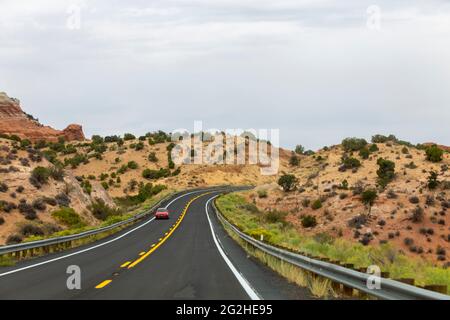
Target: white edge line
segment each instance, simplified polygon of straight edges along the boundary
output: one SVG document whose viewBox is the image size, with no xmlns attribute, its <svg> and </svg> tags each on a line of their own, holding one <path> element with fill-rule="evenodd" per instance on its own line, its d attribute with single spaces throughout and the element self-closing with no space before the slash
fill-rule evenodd
<svg viewBox="0 0 450 320">
<path fill-rule="evenodd" d="M 213 228 L 208 212 L 208 205 L 210 201 L 211 201 L 218 196 L 214 196 L 207 201 L 205 207 L 206 214 L 214 241 L 219 252 L 226 263 L 234 275 L 249 297 L 253 300 L 261 300 L 261 298 L 250 284 L 244 277 L 236 268 L 229 259 L 220 245 Z"/>
<path fill-rule="evenodd" d="M 115 238 L 99 244 L 82 250 L 78 251 L 62 256 L 31 265 L 17 269 L 11 270 L 7 272 L 0 274 L 0 278 L 1 277 L 11 274 L 29 269 L 43 265 L 60 260 L 76 255 L 98 248 L 116 241 L 141 228 L 153 221 L 156 217 L 152 217 L 151 219 L 129 231 Z M 174 199 L 165 207 L 166 209 L 173 203 L 179 199 L 185 196 L 195 193 L 201 192 L 204 190 L 195 191 L 191 192 L 181 195 Z"/>
</svg>

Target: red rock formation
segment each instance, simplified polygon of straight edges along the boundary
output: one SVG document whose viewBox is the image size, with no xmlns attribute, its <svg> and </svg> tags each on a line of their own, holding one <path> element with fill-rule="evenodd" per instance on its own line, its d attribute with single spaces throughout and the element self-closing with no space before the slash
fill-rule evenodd
<svg viewBox="0 0 450 320">
<path fill-rule="evenodd" d="M 85 140 L 81 125 L 70 124 L 65 130 L 56 130 L 48 126 L 44 126 L 30 116 L 22 111 L 19 100 L 9 97 L 4 93 L 0 92 L 0 134 L 16 135 L 22 138 L 28 139 L 34 142 L 39 140 L 43 140 L 55 142 L 61 137 L 64 137 L 66 141 L 71 141 L 76 140 L 80 141 Z"/>
</svg>

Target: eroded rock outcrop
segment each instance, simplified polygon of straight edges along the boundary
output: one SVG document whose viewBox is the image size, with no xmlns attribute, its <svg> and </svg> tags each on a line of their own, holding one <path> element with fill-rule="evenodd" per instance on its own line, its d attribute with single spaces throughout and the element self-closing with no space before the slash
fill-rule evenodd
<svg viewBox="0 0 450 320">
<path fill-rule="evenodd" d="M 62 131 L 40 124 L 37 119 L 34 118 L 23 111 L 20 106 L 20 102 L 18 99 L 10 98 L 5 92 L 0 92 L 0 134 L 16 135 L 23 139 L 25 138 L 34 142 L 41 140 L 56 142 L 61 136 L 67 141 L 80 141 L 85 140 L 81 125 L 72 124 Z"/>
</svg>

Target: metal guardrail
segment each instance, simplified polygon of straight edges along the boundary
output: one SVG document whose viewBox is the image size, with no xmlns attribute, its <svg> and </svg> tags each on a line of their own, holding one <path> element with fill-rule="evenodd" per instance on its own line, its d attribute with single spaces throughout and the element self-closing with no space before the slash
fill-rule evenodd
<svg viewBox="0 0 450 320">
<path fill-rule="evenodd" d="M 343 284 L 345 286 L 353 288 L 372 296 L 387 300 L 450 300 L 450 296 L 443 294 L 427 290 L 390 279 L 380 278 L 381 284 L 380 289 L 368 289 L 367 282 L 372 275 L 360 272 L 331 263 L 314 259 L 295 253 L 269 245 L 261 241 L 259 241 L 244 233 L 224 218 L 213 202 L 212 206 L 219 220 L 227 226 L 243 240 L 262 251 L 283 261 L 287 262 L 300 268 L 326 278 L 334 282 Z"/>
<path fill-rule="evenodd" d="M 45 247 L 54 245 L 61 244 L 99 234 L 105 232 L 110 231 L 123 226 L 134 223 L 151 214 L 159 207 L 165 203 L 187 192 L 199 192 L 208 190 L 231 190 L 232 187 L 228 186 L 217 186 L 219 187 L 207 188 L 200 188 L 180 191 L 169 195 L 159 201 L 148 210 L 134 216 L 129 219 L 112 224 L 111 225 L 71 235 L 58 237 L 35 241 L 4 246 L 0 246 L 0 256 L 6 254 Z M 240 188 L 240 187 L 232 189 L 236 190 Z"/>
</svg>

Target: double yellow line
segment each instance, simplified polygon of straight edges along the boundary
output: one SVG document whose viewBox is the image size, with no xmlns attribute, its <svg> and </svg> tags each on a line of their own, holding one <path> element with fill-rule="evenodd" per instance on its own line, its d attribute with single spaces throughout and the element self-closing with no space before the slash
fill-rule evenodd
<svg viewBox="0 0 450 320">
<path fill-rule="evenodd" d="M 127 267 L 127 269 L 131 269 L 141 262 L 149 256 L 165 242 L 173 233 L 178 227 L 184 218 L 190 206 L 193 202 L 201 197 L 211 193 L 212 192 L 207 192 L 193 198 L 187 203 L 182 212 L 182 213 L 177 220 L 175 224 L 171 227 L 169 231 L 165 233 L 164 237 L 159 239 L 158 243 L 152 245 L 149 251 L 145 252 L 141 252 L 140 257 L 131 263 L 127 262 L 121 265 L 121 267 Z M 104 287 L 109 284 L 113 280 L 106 280 L 101 283 L 94 288 L 99 289 Z"/>
</svg>

